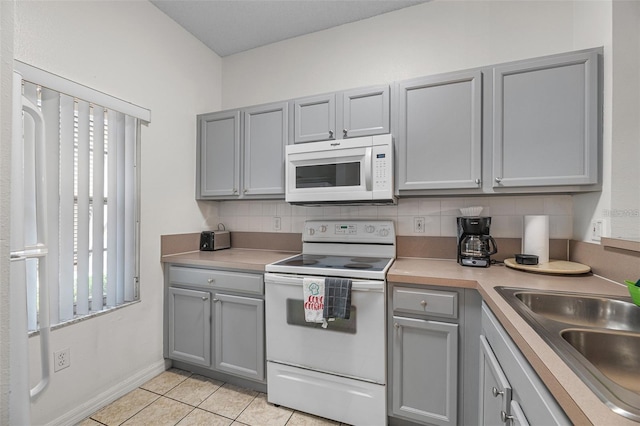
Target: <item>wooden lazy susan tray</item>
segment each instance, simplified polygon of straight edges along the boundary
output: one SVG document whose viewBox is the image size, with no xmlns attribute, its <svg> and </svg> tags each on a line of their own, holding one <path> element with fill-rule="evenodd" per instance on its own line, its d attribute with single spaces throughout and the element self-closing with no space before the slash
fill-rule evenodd
<svg viewBox="0 0 640 426">
<path fill-rule="evenodd" d="M 567 275 L 583 274 L 591 271 L 590 267 L 586 265 L 574 262 L 559 260 L 551 260 L 548 262 L 535 265 L 530 265 L 518 264 L 514 258 L 509 258 L 504 261 L 505 265 L 511 268 L 531 272 L 552 274 Z"/>
</svg>

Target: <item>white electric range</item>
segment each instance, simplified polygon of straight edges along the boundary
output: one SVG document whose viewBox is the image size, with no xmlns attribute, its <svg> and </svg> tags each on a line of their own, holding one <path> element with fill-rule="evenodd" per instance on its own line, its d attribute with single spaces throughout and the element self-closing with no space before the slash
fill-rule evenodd
<svg viewBox="0 0 640 426">
<path fill-rule="evenodd" d="M 388 220 L 311 220 L 304 223 L 303 253 L 266 266 L 265 289 L 267 357 L 267 393 L 269 402 L 354 425 L 386 425 L 386 376 L 385 277 L 396 256 L 395 231 L 393 222 Z M 305 323 L 302 284 L 304 277 L 339 277 L 352 279 L 350 318 L 329 322 L 325 330 L 319 323 Z"/>
</svg>

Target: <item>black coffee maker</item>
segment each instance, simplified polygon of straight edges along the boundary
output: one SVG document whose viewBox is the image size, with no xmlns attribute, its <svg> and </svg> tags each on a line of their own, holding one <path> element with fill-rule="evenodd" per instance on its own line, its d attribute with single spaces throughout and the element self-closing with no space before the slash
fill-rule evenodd
<svg viewBox="0 0 640 426">
<path fill-rule="evenodd" d="M 497 253 L 497 245 L 495 241 L 489 234 L 491 222 L 491 217 L 457 217 L 457 259 L 458 263 L 464 266 L 487 267 L 490 265 L 490 255 Z"/>
</svg>

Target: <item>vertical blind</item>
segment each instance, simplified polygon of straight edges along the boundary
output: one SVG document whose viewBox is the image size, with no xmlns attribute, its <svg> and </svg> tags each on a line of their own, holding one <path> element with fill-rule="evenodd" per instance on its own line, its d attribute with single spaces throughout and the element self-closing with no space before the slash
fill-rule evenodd
<svg viewBox="0 0 640 426">
<path fill-rule="evenodd" d="M 60 323 L 115 307 L 138 299 L 138 208 L 137 159 L 141 119 L 87 99 L 72 95 L 58 91 L 41 83 L 29 81 L 23 77 L 23 95 L 40 108 L 45 122 L 47 200 L 48 210 L 48 275 L 52 325 Z M 35 178 L 24 174 L 25 238 L 32 241 L 35 220 L 30 217 L 35 215 Z M 38 302 L 36 264 L 27 264 L 27 287 L 29 330 L 36 330 Z M 24 162 L 33 161 L 33 142 L 34 124 L 29 117 L 24 116 Z M 80 93 L 92 95 L 92 90 L 78 85 Z M 53 78 L 54 86 L 59 86 L 60 78 Z M 97 92 L 100 101 L 107 95 Z"/>
</svg>

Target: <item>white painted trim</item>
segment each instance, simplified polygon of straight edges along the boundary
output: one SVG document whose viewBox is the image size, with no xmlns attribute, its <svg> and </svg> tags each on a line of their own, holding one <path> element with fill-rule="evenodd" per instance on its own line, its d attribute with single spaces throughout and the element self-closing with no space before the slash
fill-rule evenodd
<svg viewBox="0 0 640 426">
<path fill-rule="evenodd" d="M 137 388 L 151 379 L 170 368 L 171 362 L 163 359 L 136 373 L 123 381 L 92 398 L 85 403 L 46 424 L 46 426 L 62 426 L 79 423 L 97 411 Z"/>
<path fill-rule="evenodd" d="M 144 108 L 75 82 L 19 61 L 14 60 L 14 70 L 22 75 L 23 79 L 36 84 L 45 86 L 49 88 L 68 95 L 74 97 L 138 118 L 147 123 L 151 123 L 151 114 L 150 110 Z"/>
</svg>

